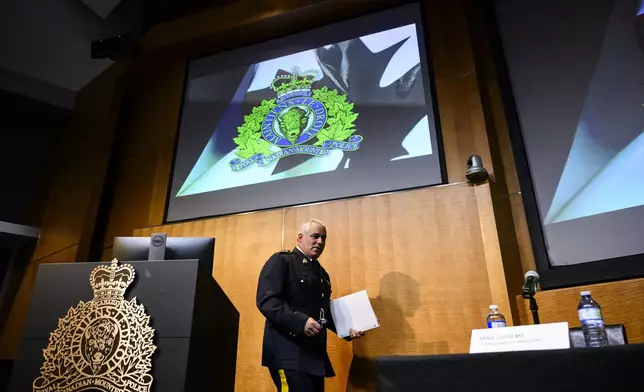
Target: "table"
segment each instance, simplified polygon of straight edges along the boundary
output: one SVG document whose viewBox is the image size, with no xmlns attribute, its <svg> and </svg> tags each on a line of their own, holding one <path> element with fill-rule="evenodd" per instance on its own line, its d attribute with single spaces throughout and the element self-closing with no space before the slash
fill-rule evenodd
<svg viewBox="0 0 644 392">
<path fill-rule="evenodd" d="M 644 391 L 644 344 L 593 348 L 497 353 L 419 356 L 397 356 L 381 357 L 376 360 L 378 392 L 434 391 L 499 391 L 536 392 L 576 391 L 583 392 L 595 391 L 610 392 Z"/>
</svg>

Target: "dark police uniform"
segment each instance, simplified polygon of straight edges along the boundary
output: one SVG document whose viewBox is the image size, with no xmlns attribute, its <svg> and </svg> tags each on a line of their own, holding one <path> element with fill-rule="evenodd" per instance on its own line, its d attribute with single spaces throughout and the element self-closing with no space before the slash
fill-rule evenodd
<svg viewBox="0 0 644 392">
<path fill-rule="evenodd" d="M 262 365 L 268 367 L 278 388 L 289 380 L 288 388 L 289 392 L 300 392 L 294 384 L 299 383 L 298 377 L 312 378 L 314 384 L 321 385 L 301 392 L 322 391 L 324 386 L 324 377 L 331 377 L 335 375 L 326 350 L 327 328 L 335 332 L 335 328 L 329 308 L 331 287 L 329 275 L 317 260 L 311 260 L 297 248 L 292 251 L 282 251 L 271 256 L 262 269 L 259 279 L 256 299 L 257 307 L 266 318 L 263 344 Z M 310 337 L 305 335 L 304 328 L 309 317 L 319 322 L 322 310 L 327 323 L 317 335 Z"/>
</svg>

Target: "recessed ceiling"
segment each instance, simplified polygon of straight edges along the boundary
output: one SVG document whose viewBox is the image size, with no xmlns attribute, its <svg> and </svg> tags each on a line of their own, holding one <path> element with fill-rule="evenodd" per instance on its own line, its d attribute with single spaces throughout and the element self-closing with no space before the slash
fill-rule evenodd
<svg viewBox="0 0 644 392">
<path fill-rule="evenodd" d="M 165 22 L 207 9 L 242 0 L 9 0 L 0 2 L 0 22 L 3 32 L 0 36 L 0 88 L 47 102 L 56 96 L 68 96 L 57 105 L 69 108 L 72 96 L 113 63 L 109 59 L 91 59 L 91 41 L 123 34 L 131 34 L 137 36 L 156 24 Z M 38 80 L 47 85 L 42 88 L 49 93 L 36 94 Z"/>
<path fill-rule="evenodd" d="M 0 2 L 0 22 L 3 32 L 0 36 L 0 88 L 20 94 L 31 93 L 26 96 L 48 102 L 53 103 L 36 92 L 34 81 L 40 81 L 44 90 L 58 89 L 69 94 L 60 93 L 56 95 L 73 95 L 113 63 L 105 59 L 95 60 L 91 58 L 91 41 L 137 30 L 140 23 L 139 0 L 12 0 Z M 29 86 L 18 86 L 20 80 L 30 80 Z M 56 102 L 59 106 L 68 107 L 69 98 L 64 102 Z M 12 81 L 9 85 L 2 81 Z"/>
<path fill-rule="evenodd" d="M 95 12 L 104 19 L 109 15 L 112 11 L 122 0 L 79 0 Z"/>
</svg>

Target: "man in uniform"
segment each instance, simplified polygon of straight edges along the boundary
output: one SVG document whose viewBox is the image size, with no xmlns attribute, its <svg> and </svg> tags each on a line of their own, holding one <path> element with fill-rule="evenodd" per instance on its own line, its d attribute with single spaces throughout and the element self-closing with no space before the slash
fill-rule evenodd
<svg viewBox="0 0 644 392">
<path fill-rule="evenodd" d="M 327 234 L 324 224 L 318 220 L 312 219 L 303 223 L 297 237 L 295 250 L 276 253 L 270 257 L 263 267 L 259 277 L 256 302 L 260 311 L 266 318 L 263 345 L 262 365 L 268 367 L 278 391 L 301 392 L 324 392 L 324 378 L 335 375 L 326 351 L 327 328 L 335 333 L 335 327 L 329 307 L 331 291 L 330 277 L 317 259 L 324 251 Z M 363 332 L 352 329 L 347 340 L 362 336 Z"/>
</svg>

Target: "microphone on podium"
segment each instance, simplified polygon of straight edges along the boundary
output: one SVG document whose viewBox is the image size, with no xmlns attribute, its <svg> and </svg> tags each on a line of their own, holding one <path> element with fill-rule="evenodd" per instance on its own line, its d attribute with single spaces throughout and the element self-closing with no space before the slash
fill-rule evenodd
<svg viewBox="0 0 644 392">
<path fill-rule="evenodd" d="M 524 280 L 523 291 L 522 296 L 530 301 L 530 308 L 533 318 L 534 324 L 540 324 L 538 313 L 538 306 L 534 296 L 537 290 L 537 285 L 539 281 L 539 276 L 537 272 L 533 271 L 528 271 L 524 276 Z"/>
<path fill-rule="evenodd" d="M 523 297 L 527 299 L 535 295 L 537 290 L 537 285 L 539 281 L 539 276 L 537 272 L 533 271 L 527 271 L 524 277 L 523 293 Z"/>
</svg>

